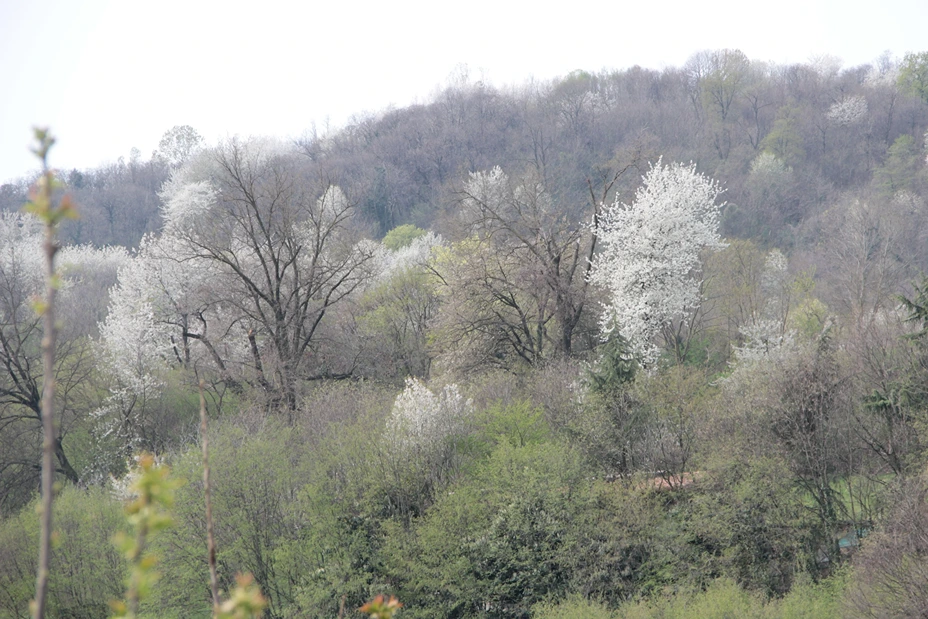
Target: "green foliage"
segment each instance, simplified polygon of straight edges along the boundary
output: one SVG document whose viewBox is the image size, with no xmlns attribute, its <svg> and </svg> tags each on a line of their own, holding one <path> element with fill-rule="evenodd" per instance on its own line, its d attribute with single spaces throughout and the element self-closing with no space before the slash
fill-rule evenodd
<svg viewBox="0 0 928 619">
<path fill-rule="evenodd" d="M 591 467 L 599 473 L 607 476 L 626 475 L 642 464 L 638 458 L 640 444 L 645 432 L 646 412 L 629 387 L 622 391 L 614 391 L 610 393 L 592 394 L 584 400 L 577 413 L 571 417 L 565 425 L 564 432 L 586 457 Z"/>
<path fill-rule="evenodd" d="M 582 478 L 577 458 L 564 448 L 550 443 L 516 448 L 507 441 L 501 443 L 471 478 L 457 485 L 430 510 L 408 546 L 401 545 L 389 555 L 392 576 L 400 582 L 399 597 L 407 601 L 409 617 L 459 616 L 472 617 L 489 610 L 494 617 L 528 617 L 530 605 L 566 591 L 571 574 L 569 562 L 570 529 L 589 486 Z"/>
<path fill-rule="evenodd" d="M 769 133 L 765 136 L 760 145 L 762 150 L 768 151 L 774 155 L 787 166 L 794 167 L 802 162 L 805 155 L 798 109 L 791 105 L 785 105 L 778 110 L 776 118 Z"/>
<path fill-rule="evenodd" d="M 826 617 L 848 616 L 845 600 L 848 584 L 848 575 L 845 569 L 828 578 L 813 583 L 807 579 L 794 585 L 788 594 L 778 601 L 771 602 L 772 610 L 769 614 L 771 618 L 784 619 L 816 619 Z"/>
<path fill-rule="evenodd" d="M 369 366 L 364 369 L 369 376 L 393 379 L 427 375 L 431 364 L 431 356 L 427 344 L 427 327 L 438 308 L 438 298 L 429 276 L 415 267 L 400 272 L 366 292 L 361 303 L 361 312 L 357 320 L 359 329 Z"/>
<path fill-rule="evenodd" d="M 908 313 L 907 321 L 919 325 L 921 329 L 910 337 L 917 339 L 924 339 L 928 332 L 928 276 L 924 276 L 920 284 L 913 284 L 913 290 L 914 294 L 911 299 L 903 295 L 898 296 L 897 299 Z"/>
<path fill-rule="evenodd" d="M 627 340 L 617 333 L 613 333 L 607 341 L 601 348 L 602 354 L 598 362 L 588 372 L 588 378 L 591 391 L 596 394 L 611 398 L 625 391 L 630 383 L 634 380 L 638 366 Z"/>
<path fill-rule="evenodd" d="M 540 604 L 534 607 L 532 615 L 533 619 L 616 619 L 616 615 L 603 604 L 585 599 L 579 596 L 572 596 L 558 604 L 548 603 Z"/>
<path fill-rule="evenodd" d="M 683 590 L 672 594 L 668 592 L 661 596 L 620 607 L 615 614 L 602 616 L 618 619 L 739 619 L 743 618 L 774 619 L 812 619 L 847 616 L 842 599 L 846 579 L 840 574 L 819 584 L 805 583 L 796 587 L 782 599 L 767 599 L 741 587 L 733 579 L 725 578 L 714 580 L 703 590 Z M 559 618 L 563 615 L 553 614 L 552 619 Z M 574 615 L 564 615 L 565 619 Z"/>
<path fill-rule="evenodd" d="M 573 236 L 588 198 L 582 175 L 614 157 L 628 121 L 650 127 L 644 148 L 716 166 L 724 175 L 740 231 L 789 248 L 807 265 L 823 264 L 827 256 L 807 241 L 827 232 L 833 206 L 866 189 L 906 196 L 904 227 L 922 230 L 924 106 L 913 98 L 892 113 L 893 85 L 845 72 L 835 77 L 799 66 L 780 72 L 750 64 L 744 54 L 725 50 L 705 55 L 710 62 L 698 76 L 638 69 L 607 75 L 576 72 L 528 102 L 486 87 L 460 88 L 414 112 L 432 124 L 406 162 L 399 154 L 372 180 L 351 145 L 379 147 L 414 125 L 402 109 L 363 128 L 363 140 L 334 140 L 316 157 L 358 169 L 356 192 L 369 185 L 380 222 L 409 220 L 410 207 L 427 223 L 456 181 L 455 170 L 507 164 L 508 152 L 534 153 L 536 168 L 559 206 L 550 213 L 571 235 L 551 235 L 543 225 L 526 234 L 524 210 L 491 232 L 440 250 L 431 276 L 411 268 L 377 283 L 362 282 L 326 320 L 310 354 L 320 360 L 357 353 L 353 371 L 367 379 L 311 391 L 288 425 L 246 408 L 255 392 L 215 392 L 214 493 L 220 581 L 228 594 L 218 616 L 255 617 L 266 603 L 273 618 L 350 615 L 376 593 L 399 593 L 409 617 L 800 617 L 918 615 L 900 602 L 922 602 L 924 489 L 884 501 L 881 486 L 906 485 L 919 462 L 917 432 L 924 419 L 924 338 L 928 330 L 928 279 L 900 300 L 916 330 L 911 341 L 856 356 L 870 329 L 886 328 L 884 312 L 864 330 L 831 333 L 832 351 L 807 352 L 847 293 L 824 267 L 766 289 L 763 251 L 749 241 L 733 241 L 706 271 L 708 306 L 677 365 L 642 374 L 618 337 L 605 344 L 590 367 L 578 362 L 578 350 L 596 351 L 594 287 L 575 304 L 556 305 L 580 288 L 588 245 Z M 131 506 L 135 534 L 122 540 L 133 566 L 131 601 L 151 589 L 138 614 L 154 618 L 210 617 L 201 484 L 195 482 L 177 492 L 174 527 L 149 540 L 151 530 L 166 524 L 162 514 Z M 120 522 L 120 504 L 102 489 L 67 487 L 59 494 L 48 613 L 63 617 L 102 617 L 127 571 L 107 538 Z M 446 381 L 457 370 L 471 382 L 461 384 L 480 404 L 453 435 L 407 450 L 408 438 L 388 422 L 391 385 L 410 375 Z M 185 369 L 166 371 L 163 394 L 136 409 L 134 437 L 172 461 L 183 477 L 200 480 L 199 452 L 191 447 L 196 401 Z M 83 381 L 70 392 L 62 446 L 84 479 L 120 468 L 134 446 L 84 419 L 105 395 Z M 31 507 L 0 520 L 0 618 L 24 616 L 33 589 L 38 527 Z M 795 358 L 764 359 L 718 391 L 707 383 L 760 316 L 798 334 Z M 74 213 L 59 181 L 49 174 L 41 178 L 29 210 L 55 224 Z M 853 587 L 847 586 L 835 541 L 850 522 L 882 520 L 854 557 Z M 897 84 L 928 103 L 928 52 L 905 55 Z M 71 173 L 77 190 L 111 187 L 137 198 L 121 174 L 142 175 L 135 162 L 108 175 Z M 180 166 L 200 140 L 192 130 L 178 127 L 161 143 L 162 159 Z M 0 462 L 3 507 L 24 503 L 35 486 Z M 866 121 L 833 122 L 826 110 L 837 92 L 864 105 Z M 898 272 L 885 271 L 887 291 L 925 258 L 906 240 Z M 82 337 L 59 362 L 60 375 L 78 375 L 91 336 Z M 383 246 L 399 251 L 427 232 L 406 224 L 385 234 Z M 20 460 L 21 426 L 14 421 L 0 438 L 7 461 Z M 850 609 L 840 600 L 850 588 L 862 590 L 872 606 Z M 169 504 L 153 477 L 144 505 Z M 163 556 L 157 586 L 143 545 Z M 381 597 L 363 611 L 384 616 L 397 610 Z M 38 155 L 45 157 L 54 140 L 40 131 Z M 506 368 L 505 378 L 482 379 L 490 365 Z M 882 264 L 863 246 L 861 269 Z M 513 250 L 516 236 L 540 261 Z M 533 143 L 509 143 L 511 127 Z M 570 286 L 556 284 L 560 274 L 577 272 Z M 253 571 L 258 583 L 235 579 L 239 571 Z M 897 582 L 907 583 L 911 601 L 898 592 Z M 0 189 L 4 201 L 16 192 L 12 185 Z M 268 357 L 268 381 L 279 367 Z"/>
<path fill-rule="evenodd" d="M 396 251 L 410 245 L 416 239 L 425 235 L 427 231 L 411 224 L 404 224 L 391 229 L 384 237 L 382 242 L 385 247 L 393 251 Z"/>
<path fill-rule="evenodd" d="M 668 591 L 645 600 L 627 603 L 612 611 L 604 604 L 575 596 L 556 604 L 549 603 L 535 606 L 532 619 L 740 619 L 744 618 L 789 619 L 813 619 L 846 616 L 842 596 L 847 583 L 843 573 L 817 584 L 807 582 L 796 586 L 782 599 L 768 599 L 744 589 L 729 577 L 712 581 L 705 589 L 683 589 L 672 593 Z"/>
<path fill-rule="evenodd" d="M 236 573 L 251 573 L 268 599 L 268 608 L 273 616 L 293 602 L 296 586 L 305 567 L 300 552 L 296 551 L 305 513 L 295 498 L 302 479 L 299 443 L 294 430 L 269 419 L 249 428 L 228 423 L 215 425 L 210 432 L 211 489 L 220 589 L 228 591 L 234 589 Z M 203 497 L 201 452 L 193 446 L 177 460 L 174 468 L 177 475 L 190 481 L 176 492 L 175 524 L 152 544 L 162 557 L 162 569 L 165 575 L 154 590 L 145 612 L 152 613 L 156 609 L 188 616 L 208 616 L 211 605 L 206 554 L 206 530 Z"/>
<path fill-rule="evenodd" d="M 903 134 L 898 137 L 888 149 L 886 160 L 874 173 L 874 182 L 887 195 L 892 196 L 901 191 L 911 190 L 915 187 L 921 173 L 924 161 L 924 155 L 912 135 Z"/>
<path fill-rule="evenodd" d="M 497 402 L 484 412 L 478 415 L 475 422 L 478 428 L 475 438 L 478 441 L 485 441 L 492 446 L 505 442 L 514 447 L 525 447 L 529 445 L 541 444 L 549 440 L 551 431 L 545 419 L 543 409 L 534 406 L 526 400 L 519 400 L 506 404 Z"/>
<path fill-rule="evenodd" d="M 910 52 L 905 54 L 899 70 L 897 82 L 904 91 L 920 98 L 926 103 L 928 103 L 928 52 L 920 52 L 918 53 Z"/>
<path fill-rule="evenodd" d="M 789 591 L 796 576 L 816 564 L 810 533 L 814 526 L 802 504 L 800 495 L 789 482 L 789 473 L 781 463 L 775 460 L 759 460 L 749 464 L 730 464 L 704 477 L 689 509 L 689 522 L 687 526 L 691 543 L 705 552 L 704 575 L 722 574 L 748 588 L 770 595 L 781 595 Z"/>
<path fill-rule="evenodd" d="M 121 595 L 124 570 L 119 554 L 110 542 L 111 535 L 124 522 L 120 504 L 102 488 L 84 489 L 68 485 L 57 494 L 55 504 L 55 528 L 47 609 L 48 616 L 78 619 L 96 619 L 107 615 L 109 600 Z M 24 617 L 35 586 L 35 561 L 38 545 L 38 523 L 34 502 L 14 516 L 0 521 L 0 619 Z"/>
<path fill-rule="evenodd" d="M 705 591 L 695 592 L 683 592 L 679 594 L 641 603 L 621 610 L 618 615 L 621 619 L 736 619 L 751 617 L 761 617 L 765 615 L 763 602 L 761 598 L 742 589 L 734 581 L 727 579 L 713 581 Z"/>
<path fill-rule="evenodd" d="M 128 488 L 130 497 L 125 509 L 128 524 L 132 527 L 132 535 L 119 532 L 113 540 L 131 566 L 125 600 L 112 603 L 116 617 L 126 617 L 133 619 L 137 616 L 139 603 L 150 595 L 152 587 L 161 575 L 153 569 L 157 562 L 157 556 L 148 550 L 152 536 L 174 524 L 169 512 L 174 503 L 174 493 L 180 482 L 168 478 L 170 470 L 165 466 L 156 464 L 155 458 L 150 454 L 142 454 L 138 460 L 138 468 L 130 472 L 133 479 Z"/>
</svg>

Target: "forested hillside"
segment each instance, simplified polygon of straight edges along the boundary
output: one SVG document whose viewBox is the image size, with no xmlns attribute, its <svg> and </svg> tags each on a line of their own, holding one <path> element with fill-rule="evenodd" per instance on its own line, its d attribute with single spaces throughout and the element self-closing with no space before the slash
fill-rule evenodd
<svg viewBox="0 0 928 619">
<path fill-rule="evenodd" d="M 143 617 L 210 617 L 198 385 L 204 384 L 213 470 L 212 494 L 220 587 L 229 591 L 238 572 L 251 572 L 268 600 L 268 617 L 345 617 L 380 592 L 404 602 L 398 617 L 591 618 L 758 616 L 783 617 L 909 617 L 928 613 L 928 476 L 928 52 L 846 69 L 828 60 L 786 67 L 753 61 L 737 50 L 698 52 L 682 67 L 585 73 L 503 89 L 464 80 L 448 85 L 427 103 L 358 118 L 342 129 L 290 142 L 253 136 L 206 144 L 192 127 L 173 127 L 147 161 L 138 151 L 112 165 L 60 173 L 82 216 L 63 225 L 57 354 L 56 531 L 49 600 L 52 617 L 106 617 L 110 600 L 122 597 L 126 565 L 111 542 L 139 453 L 154 452 L 181 479 L 172 526 L 151 540 L 163 576 L 141 608 Z M 0 185 L 0 617 L 26 617 L 33 589 L 39 528 L 34 509 L 40 472 L 41 323 L 32 306 L 43 285 L 41 225 L 21 212 L 31 178 Z"/>
</svg>

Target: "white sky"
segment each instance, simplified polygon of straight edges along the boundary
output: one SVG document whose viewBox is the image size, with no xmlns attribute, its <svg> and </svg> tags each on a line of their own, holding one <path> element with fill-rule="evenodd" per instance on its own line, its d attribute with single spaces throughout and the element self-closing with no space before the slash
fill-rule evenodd
<svg viewBox="0 0 928 619">
<path fill-rule="evenodd" d="M 575 69 L 681 66 L 692 53 L 704 49 L 739 48 L 752 59 L 803 63 L 822 53 L 837 57 L 848 67 L 872 61 L 887 49 L 895 56 L 928 49 L 928 0 L 782 0 L 773 3 L 736 0 L 592 1 L 554 2 L 497 0 L 446 2 L 431 0 L 312 0 L 303 2 L 207 0 L 0 0 L 0 183 L 36 167 L 28 149 L 33 124 L 48 125 L 59 139 L 50 161 L 55 168 L 92 167 L 125 156 L 136 146 L 146 160 L 167 128 L 189 123 L 211 142 L 226 135 L 268 134 L 298 137 L 312 125 L 342 125 L 353 115 L 426 100 L 464 64 L 472 76 L 500 86 L 564 75 Z"/>
</svg>

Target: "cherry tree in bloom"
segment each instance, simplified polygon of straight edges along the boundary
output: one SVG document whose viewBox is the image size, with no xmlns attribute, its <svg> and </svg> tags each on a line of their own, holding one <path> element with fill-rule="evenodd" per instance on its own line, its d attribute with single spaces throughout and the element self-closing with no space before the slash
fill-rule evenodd
<svg viewBox="0 0 928 619">
<path fill-rule="evenodd" d="M 126 269 L 105 330 L 114 344 L 129 356 L 145 353 L 155 365 L 164 362 L 214 370 L 226 385 L 236 390 L 243 382 L 253 384 L 268 395 L 270 403 L 282 403 L 289 414 L 296 406 L 299 380 L 336 375 L 324 355 L 317 354 L 325 317 L 331 308 L 362 289 L 370 279 L 376 243 L 361 238 L 352 205 L 340 188 L 312 175 L 294 150 L 275 140 L 232 140 L 214 149 L 200 151 L 175 171 L 160 193 L 165 226 L 160 236 L 146 240 L 131 268 Z"/>
<path fill-rule="evenodd" d="M 431 259 L 433 250 L 438 247 L 445 246 L 442 236 L 429 231 L 421 236 L 414 239 L 407 245 L 396 250 L 392 250 L 381 245 L 376 250 L 376 277 L 381 281 L 387 280 L 396 275 L 401 274 L 412 269 L 425 269 Z"/>
<path fill-rule="evenodd" d="M 838 126 L 848 126 L 856 123 L 864 119 L 868 112 L 868 105 L 867 100 L 863 97 L 858 95 L 846 97 L 832 105 L 826 114 L 826 116 L 831 123 Z"/>
<path fill-rule="evenodd" d="M 790 307 L 789 291 L 790 283 L 787 257 L 776 248 L 768 253 L 761 279 L 762 290 L 765 300 L 762 310 L 750 323 L 742 326 L 739 330 L 744 339 L 744 343 L 734 348 L 734 364 L 736 368 L 787 357 L 795 353 L 798 345 L 797 332 L 793 329 L 788 328 L 787 320 Z"/>
<path fill-rule="evenodd" d="M 148 409 L 160 396 L 164 387 L 164 377 L 174 365 L 205 365 L 210 362 L 204 350 L 212 347 L 207 324 L 214 326 L 215 305 L 209 298 L 209 276 L 214 273 L 206 265 L 177 259 L 176 240 L 168 234 L 158 238 L 148 236 L 143 239 L 137 254 L 120 269 L 117 285 L 111 290 L 109 310 L 101 324 L 98 356 L 109 380 L 109 395 L 94 415 L 97 419 L 96 436 L 116 442 L 128 453 L 141 446 L 138 442 L 148 421 Z M 192 346 L 195 339 L 206 340 L 206 347 Z"/>
<path fill-rule="evenodd" d="M 699 307 L 701 300 L 699 270 L 701 249 L 723 247 L 718 231 L 721 204 L 716 201 L 722 190 L 716 182 L 696 172 L 695 165 L 672 164 L 664 165 L 660 161 L 647 172 L 631 206 L 618 201 L 603 210 L 599 225 L 599 236 L 602 250 L 594 259 L 590 279 L 608 292 L 601 324 L 603 337 L 617 331 L 626 339 L 645 365 L 654 364 L 660 352 L 657 342 L 662 330 L 675 321 L 685 320 Z"/>
<path fill-rule="evenodd" d="M 462 395 L 456 383 L 447 385 L 438 393 L 431 391 L 424 383 L 414 378 L 408 378 L 403 392 L 396 398 L 388 424 L 388 430 L 398 448 L 426 448 L 460 432 L 473 412 L 473 402 Z"/>
</svg>

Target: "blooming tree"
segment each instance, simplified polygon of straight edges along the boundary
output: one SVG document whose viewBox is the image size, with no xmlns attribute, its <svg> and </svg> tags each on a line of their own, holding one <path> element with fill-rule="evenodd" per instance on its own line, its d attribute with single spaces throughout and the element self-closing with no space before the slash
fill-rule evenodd
<svg viewBox="0 0 928 619">
<path fill-rule="evenodd" d="M 664 166 L 660 161 L 646 174 L 631 206 L 617 201 L 601 213 L 599 234 L 602 250 L 594 259 L 590 280 L 606 289 L 608 295 L 600 326 L 604 337 L 618 330 L 646 366 L 655 362 L 660 352 L 657 341 L 663 329 L 672 323 L 690 317 L 701 303 L 699 270 L 701 249 L 722 247 L 719 230 L 720 203 L 716 202 L 721 190 L 716 182 L 696 172 L 695 165 L 672 164 Z"/>
<path fill-rule="evenodd" d="M 438 393 L 431 391 L 424 383 L 414 378 L 408 378 L 403 392 L 396 399 L 387 425 L 396 445 L 407 448 L 426 448 L 460 432 L 473 411 L 473 404 L 471 400 L 464 397 L 456 384 L 448 384 Z"/>
<path fill-rule="evenodd" d="M 429 267 L 433 250 L 442 247 L 442 238 L 429 231 L 414 239 L 407 245 L 393 250 L 382 244 L 376 249 L 374 275 L 367 284 L 358 304 L 358 313 L 354 313 L 352 322 L 348 324 L 346 342 L 358 342 L 358 366 L 366 375 L 395 376 L 427 376 L 432 359 L 427 334 L 430 322 L 438 310 L 439 298 Z"/>
<path fill-rule="evenodd" d="M 846 97 L 832 105 L 826 114 L 826 116 L 831 123 L 838 126 L 848 126 L 856 123 L 864 119 L 868 112 L 868 107 L 867 100 L 863 97 L 858 95 Z"/>
<path fill-rule="evenodd" d="M 41 316 L 35 312 L 33 300 L 41 294 L 44 285 L 43 226 L 35 216 L 17 213 L 1 213 L 0 218 L 0 469 L 12 471 L 8 479 L 20 478 L 24 485 L 32 485 L 30 479 L 37 473 L 41 440 L 41 396 L 43 380 Z M 129 257 L 122 248 L 99 249 L 88 246 L 66 246 L 59 251 L 57 259 L 58 283 L 57 309 L 69 319 L 59 330 L 55 343 L 56 407 L 57 420 L 53 446 L 57 470 L 72 481 L 77 481 L 80 473 L 70 462 L 63 439 L 75 423 L 86 414 L 85 404 L 95 363 L 88 343 L 106 306 L 106 292 L 115 279 L 117 270 Z"/>
<path fill-rule="evenodd" d="M 170 362 L 214 369 L 226 384 L 236 389 L 241 382 L 254 383 L 268 395 L 270 403 L 281 403 L 291 413 L 297 404 L 296 383 L 314 371 L 318 377 L 334 374 L 323 357 L 313 354 L 327 312 L 369 282 L 376 244 L 359 238 L 353 223 L 353 206 L 338 186 L 313 182 L 299 157 L 288 146 L 272 140 L 232 140 L 214 149 L 199 151 L 175 171 L 160 193 L 165 226 L 160 236 L 146 240 L 132 266 L 124 271 L 104 334 L 131 356 L 147 347 L 153 364 L 170 357 Z"/>
<path fill-rule="evenodd" d="M 461 187 L 457 225 L 450 248 L 436 253 L 433 268 L 444 300 L 434 325 L 436 348 L 451 352 L 440 356 L 438 362 L 463 371 L 487 362 L 507 367 L 514 363 L 540 364 L 551 358 L 569 356 L 578 352 L 574 346 L 585 343 L 581 335 L 596 327 L 588 319 L 589 281 L 586 276 L 597 243 L 595 229 L 586 222 L 595 220 L 603 202 L 621 176 L 633 163 L 604 175 L 601 182 L 589 182 L 590 200 L 576 200 L 549 187 L 547 178 L 536 169 L 509 176 L 499 167 L 469 174 Z"/>
</svg>

